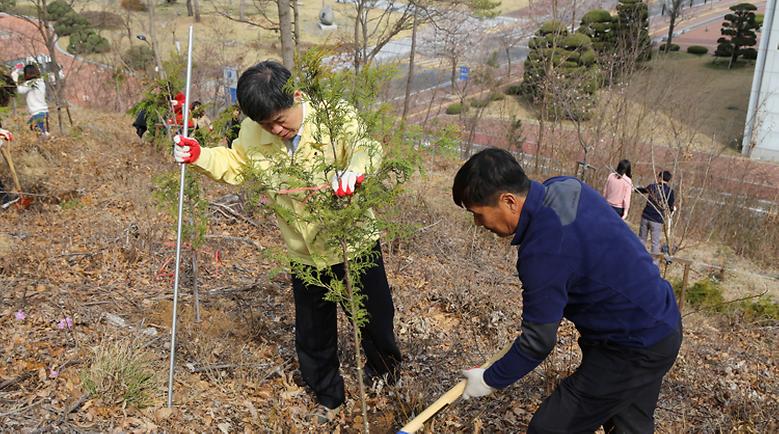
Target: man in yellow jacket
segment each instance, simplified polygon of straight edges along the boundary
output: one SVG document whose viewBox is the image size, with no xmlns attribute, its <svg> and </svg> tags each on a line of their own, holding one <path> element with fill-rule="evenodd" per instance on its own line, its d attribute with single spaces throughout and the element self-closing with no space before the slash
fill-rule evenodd
<svg viewBox="0 0 779 434">
<path fill-rule="evenodd" d="M 288 92 L 285 87 L 291 75 L 285 67 L 275 61 L 264 61 L 244 71 L 238 82 L 237 93 L 239 105 L 248 118 L 242 122 L 239 135 L 230 148 L 219 147 L 203 148 L 196 140 L 179 136 L 174 137 L 174 156 L 177 162 L 191 164 L 215 180 L 235 185 L 242 184 L 248 167 L 261 174 L 277 211 L 277 222 L 292 259 L 315 269 L 329 267 L 341 279 L 344 274 L 344 265 L 338 254 L 325 246 L 316 224 L 306 218 L 305 193 L 282 194 L 281 190 L 297 181 L 279 167 L 291 167 L 306 173 L 309 183 L 330 185 L 337 196 L 351 196 L 363 175 L 379 168 L 381 157 L 380 143 L 361 137 L 358 119 L 354 116 L 344 128 L 348 137 L 335 143 L 320 143 L 324 140 L 313 120 L 316 113 L 300 91 Z M 325 288 L 307 284 L 293 273 L 292 282 L 296 312 L 296 349 L 303 379 L 314 392 L 325 413 L 331 415 L 345 400 L 344 383 L 339 371 L 337 348 L 337 311 L 335 303 L 324 300 Z M 367 241 L 377 255 L 376 264 L 363 274 L 360 286 L 367 298 L 365 304 L 370 320 L 362 330 L 363 346 L 367 358 L 366 375 L 372 377 L 382 376 L 390 383 L 396 382 L 399 376 L 401 356 L 393 330 L 394 307 L 376 233 Z M 326 173 L 320 169 L 322 161 L 343 170 Z M 364 221 L 354 224 L 370 224 L 374 215 L 368 211 Z"/>
</svg>

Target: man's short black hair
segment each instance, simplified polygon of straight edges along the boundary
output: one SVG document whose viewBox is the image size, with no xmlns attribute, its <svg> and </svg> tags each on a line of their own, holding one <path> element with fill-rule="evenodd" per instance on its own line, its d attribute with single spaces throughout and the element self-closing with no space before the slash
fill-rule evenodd
<svg viewBox="0 0 779 434">
<path fill-rule="evenodd" d="M 294 93 L 289 93 L 285 87 L 291 75 L 290 71 L 278 62 L 267 60 L 259 63 L 249 68 L 242 73 L 237 83 L 237 97 L 240 108 L 248 117 L 258 123 L 269 120 L 278 111 L 292 107 L 294 103 Z"/>
<path fill-rule="evenodd" d="M 489 148 L 481 151 L 471 157 L 459 170 L 455 177 L 452 189 L 453 199 L 456 204 L 461 207 L 468 207 L 473 205 L 482 206 L 494 206 L 500 193 L 509 192 L 524 196 L 530 188 L 530 180 L 512 154 L 504 150 L 495 148 Z"/>
<path fill-rule="evenodd" d="M 666 170 L 667 171 L 662 171 L 662 172 L 658 174 L 658 177 L 664 181 L 666 183 L 671 181 L 672 177 L 672 176 L 671 172 Z"/>
</svg>

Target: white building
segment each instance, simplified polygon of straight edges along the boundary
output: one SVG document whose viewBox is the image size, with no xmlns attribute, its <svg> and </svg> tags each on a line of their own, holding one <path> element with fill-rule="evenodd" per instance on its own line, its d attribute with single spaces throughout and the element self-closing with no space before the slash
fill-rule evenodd
<svg viewBox="0 0 779 434">
<path fill-rule="evenodd" d="M 758 50 L 758 54 L 748 108 L 743 143 L 743 153 L 757 159 L 779 161 L 779 19 L 776 15 L 777 0 L 768 0 L 766 6 L 763 27 Z"/>
</svg>

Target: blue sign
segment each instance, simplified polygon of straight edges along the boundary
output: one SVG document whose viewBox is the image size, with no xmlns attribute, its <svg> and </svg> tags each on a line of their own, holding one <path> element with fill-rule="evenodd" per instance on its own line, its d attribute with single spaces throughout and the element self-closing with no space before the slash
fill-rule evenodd
<svg viewBox="0 0 779 434">
<path fill-rule="evenodd" d="M 238 80 L 237 69 L 230 67 L 226 67 L 223 71 L 223 76 L 225 83 L 225 93 L 228 105 L 236 104 L 237 100 L 237 84 Z"/>
<path fill-rule="evenodd" d="M 459 80 L 462 81 L 468 80 L 469 76 L 469 72 L 470 70 L 468 66 L 459 66 Z"/>
</svg>

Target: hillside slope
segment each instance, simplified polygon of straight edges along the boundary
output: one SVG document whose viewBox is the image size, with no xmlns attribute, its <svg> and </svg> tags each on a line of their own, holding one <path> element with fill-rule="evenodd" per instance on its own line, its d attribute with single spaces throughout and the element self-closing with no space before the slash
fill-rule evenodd
<svg viewBox="0 0 779 434">
<path fill-rule="evenodd" d="M 128 117 L 76 111 L 76 125 L 67 135 L 36 144 L 29 133 L 19 132 L 13 151 L 25 189 L 37 195 L 30 209 L 13 208 L 0 214 L 0 338 L 3 362 L 0 366 L 0 426 L 9 431 L 122 432 L 354 432 L 360 425 L 356 382 L 345 318 L 340 318 L 341 362 L 347 388 L 347 407 L 330 426 L 315 426 L 310 417 L 316 406 L 311 396 L 297 381 L 294 348 L 294 314 L 288 276 L 271 272 L 275 265 L 262 251 L 281 245 L 273 221 L 260 210 L 254 213 L 212 205 L 207 242 L 199 251 L 198 273 L 203 319 L 195 323 L 189 279 L 184 277 L 182 288 L 174 411 L 164 409 L 167 373 L 175 223 L 153 203 L 154 176 L 178 170 L 166 154 L 136 140 Z M 506 243 L 472 226 L 468 215 L 452 205 L 449 192 L 456 161 L 428 166 L 427 178 L 416 180 L 401 201 L 398 218 L 417 227 L 408 239 L 383 245 L 396 305 L 396 329 L 405 358 L 402 384 L 392 387 L 377 385 L 369 393 L 370 422 L 375 432 L 393 432 L 458 380 L 460 369 L 480 363 L 515 336 L 521 313 L 520 285 L 514 274 L 515 251 Z M 779 401 L 776 321 L 751 321 L 688 309 L 685 318 L 685 339 L 680 357 L 664 385 L 657 412 L 658 432 L 715 431 L 775 432 Z M 579 363 L 575 330 L 566 322 L 553 355 L 533 373 L 504 392 L 487 399 L 458 403 L 436 418 L 430 432 L 519 432 L 526 428 L 534 411 L 553 386 Z M 99 369 L 109 369 L 112 363 L 155 373 L 151 396 L 141 410 L 133 404 L 140 393 L 120 393 L 119 378 L 132 385 L 149 383 L 129 368 L 113 378 L 99 377 Z M 239 190 L 204 180 L 207 195 L 211 201 Z"/>
</svg>

